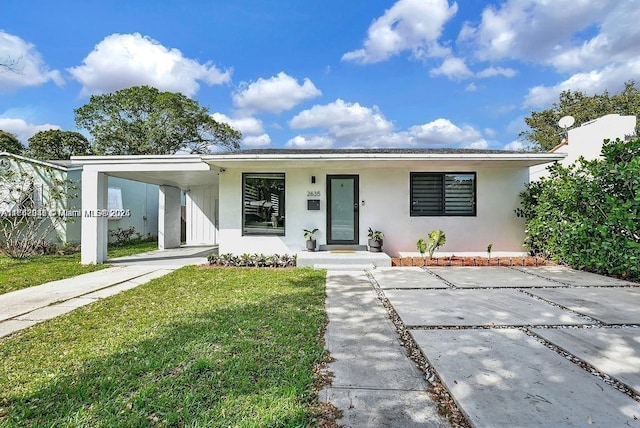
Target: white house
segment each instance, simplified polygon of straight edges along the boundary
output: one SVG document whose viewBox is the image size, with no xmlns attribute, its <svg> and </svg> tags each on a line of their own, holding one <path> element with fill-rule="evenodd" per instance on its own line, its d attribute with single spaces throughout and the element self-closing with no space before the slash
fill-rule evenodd
<svg viewBox="0 0 640 428">
<path fill-rule="evenodd" d="M 180 246 L 180 203 L 182 191 L 186 192 L 187 244 L 219 245 L 219 253 L 297 253 L 305 248 L 302 229 L 318 228 L 317 240 L 323 247 L 332 245 L 355 246 L 366 244 L 368 227 L 385 232 L 384 251 L 393 257 L 402 251 L 415 251 L 415 242 L 433 229 L 443 229 L 447 235 L 447 251 L 458 253 L 484 251 L 491 242 L 495 251 L 523 252 L 524 224 L 513 212 L 519 205 L 519 194 L 529 180 L 529 167 L 563 159 L 564 153 L 531 153 L 462 149 L 364 149 L 342 150 L 251 150 L 205 155 L 73 157 L 74 164 L 83 165 L 82 263 L 100 263 L 106 260 L 106 219 L 96 214 L 106 207 L 108 196 L 107 179 L 112 176 L 160 185 L 158 227 L 159 249 Z"/>
<path fill-rule="evenodd" d="M 562 153 L 567 155 L 561 162 L 565 167 L 575 163 L 581 156 L 588 160 L 593 160 L 600 157 L 603 143 L 605 139 L 614 140 L 618 138 L 622 140 L 630 136 L 635 134 L 637 120 L 635 116 L 622 116 L 618 114 L 610 114 L 585 123 L 580 126 L 568 130 L 567 137 L 558 145 L 549 151 L 553 153 Z M 537 165 L 532 167 L 530 173 L 532 181 L 549 175 L 544 165 Z"/>
<path fill-rule="evenodd" d="M 77 196 L 66 201 L 63 205 L 54 208 L 68 210 L 70 214 L 70 221 L 58 225 L 49 238 L 57 243 L 79 243 L 81 239 L 81 207 L 82 203 L 80 194 L 82 166 L 63 160 L 40 160 L 5 152 L 0 152 L 0 168 L 7 169 L 12 168 L 34 178 L 35 199 L 40 204 L 52 204 L 47 199 L 47 195 L 51 193 L 51 187 L 55 185 L 54 181 L 64 181 L 76 189 L 70 192 Z M 108 230 L 123 229 L 133 226 L 136 232 L 143 237 L 152 237 L 157 235 L 158 225 L 158 189 L 156 185 L 133 181 L 110 176 L 107 185 L 108 198 L 106 208 L 110 210 L 113 215 L 108 216 Z M 0 199 L 0 212 L 4 202 Z M 52 208 L 50 205 L 43 208 Z"/>
</svg>

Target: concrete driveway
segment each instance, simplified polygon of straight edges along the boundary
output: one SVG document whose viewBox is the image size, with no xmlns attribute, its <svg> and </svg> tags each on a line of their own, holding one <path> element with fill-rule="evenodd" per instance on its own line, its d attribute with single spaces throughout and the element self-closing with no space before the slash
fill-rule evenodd
<svg viewBox="0 0 640 428">
<path fill-rule="evenodd" d="M 479 427 L 510 426 L 640 426 L 640 284 L 605 277 L 560 267 L 516 268 L 435 267 L 426 269 L 408 268 L 377 269 L 371 272 L 372 282 L 386 297 L 437 374 L 469 421 Z"/>
</svg>

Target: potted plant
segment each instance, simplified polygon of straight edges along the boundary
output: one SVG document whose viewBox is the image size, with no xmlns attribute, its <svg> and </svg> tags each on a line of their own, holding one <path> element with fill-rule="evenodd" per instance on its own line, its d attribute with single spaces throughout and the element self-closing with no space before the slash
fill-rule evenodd
<svg viewBox="0 0 640 428">
<path fill-rule="evenodd" d="M 368 230 L 368 244 L 370 252 L 382 252 L 383 238 L 384 234 L 380 231 L 374 230 L 370 227 Z"/>
<path fill-rule="evenodd" d="M 306 249 L 311 252 L 315 251 L 316 247 L 316 240 L 314 236 L 314 234 L 319 231 L 317 230 L 319 229 L 315 228 L 311 230 L 307 229 L 303 229 L 304 235 L 305 240 L 306 238 Z"/>
</svg>

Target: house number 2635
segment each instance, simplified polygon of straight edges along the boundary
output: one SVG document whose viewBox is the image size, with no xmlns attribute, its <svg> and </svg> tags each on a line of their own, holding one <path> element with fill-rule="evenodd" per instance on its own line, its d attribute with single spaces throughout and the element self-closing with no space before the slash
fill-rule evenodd
<svg viewBox="0 0 640 428">
<path fill-rule="evenodd" d="M 320 191 L 307 191 L 307 197 L 319 197 L 320 195 Z"/>
</svg>

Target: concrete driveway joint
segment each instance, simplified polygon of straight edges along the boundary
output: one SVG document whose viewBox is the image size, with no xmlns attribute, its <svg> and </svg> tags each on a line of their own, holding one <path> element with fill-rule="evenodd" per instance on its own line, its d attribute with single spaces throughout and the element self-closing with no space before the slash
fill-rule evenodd
<svg viewBox="0 0 640 428">
<path fill-rule="evenodd" d="M 400 331 L 404 346 L 420 348 L 425 363 L 419 369 L 444 384 L 471 426 L 640 426 L 640 345 L 640 284 L 573 270 L 560 266 L 534 268 L 524 267 L 497 268 L 447 267 L 377 269 L 370 273 L 377 290 Z M 354 417 L 357 410 L 350 409 L 346 426 L 396 426 L 380 424 L 375 420 Z M 335 395 L 330 396 L 340 405 L 361 403 L 359 395 Z M 361 341 L 354 345 L 355 355 L 342 361 L 356 360 L 368 338 L 364 333 Z M 350 289 L 346 280 L 341 289 L 339 283 L 327 291 L 329 296 Z M 378 360 L 370 370 L 384 373 L 386 362 Z M 366 307 L 347 308 L 362 317 L 369 313 Z M 403 411 L 418 412 L 406 403 Z M 339 385 L 342 374 L 336 373 L 335 381 Z"/>
</svg>

